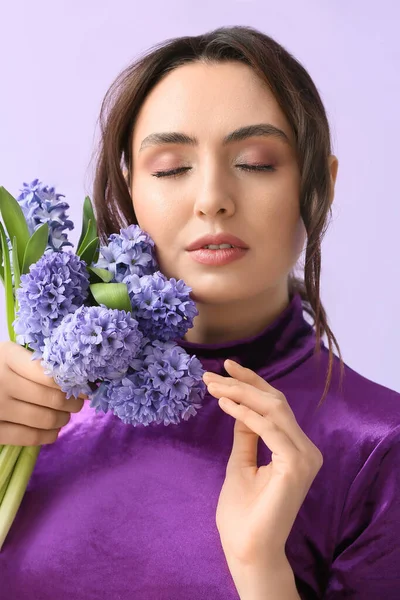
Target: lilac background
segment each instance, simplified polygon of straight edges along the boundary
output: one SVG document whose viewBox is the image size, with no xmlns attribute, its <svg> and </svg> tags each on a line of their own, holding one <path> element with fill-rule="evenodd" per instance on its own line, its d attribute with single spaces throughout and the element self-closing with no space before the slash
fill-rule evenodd
<svg viewBox="0 0 400 600">
<path fill-rule="evenodd" d="M 367 377 L 400 391 L 400 375 L 398 345 L 399 325 L 399 248 L 400 202 L 399 196 L 400 76 L 399 6 L 396 0 L 376 2 L 364 0 L 322 2 L 315 0 L 269 2 L 264 0 L 231 0 L 191 3 L 186 0 L 153 1 L 145 4 L 123 0 L 102 3 L 86 0 L 79 2 L 27 0 L 0 4 L 0 69 L 0 183 L 16 196 L 21 183 L 39 177 L 44 183 L 53 184 L 72 206 L 70 213 L 78 228 L 70 237 L 76 243 L 79 234 L 82 202 L 86 194 L 91 194 L 92 168 L 90 162 L 97 138 L 97 118 L 102 98 L 115 76 L 141 52 L 157 42 L 173 36 L 201 33 L 217 26 L 244 24 L 252 25 L 273 36 L 298 58 L 309 71 L 322 95 L 332 127 L 334 150 L 340 160 L 333 221 L 324 243 L 322 289 L 323 300 L 347 363 Z M 2 292 L 0 298 L 0 339 L 7 339 Z"/>
</svg>

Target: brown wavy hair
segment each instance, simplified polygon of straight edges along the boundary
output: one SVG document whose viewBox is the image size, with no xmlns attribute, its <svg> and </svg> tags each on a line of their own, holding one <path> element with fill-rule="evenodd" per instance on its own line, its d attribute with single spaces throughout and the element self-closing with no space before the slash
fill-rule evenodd
<svg viewBox="0 0 400 600">
<path fill-rule="evenodd" d="M 212 63 L 230 61 L 238 61 L 247 65 L 269 86 L 294 132 L 301 178 L 299 199 L 301 215 L 307 232 L 307 241 L 304 266 L 304 278 L 300 278 L 291 273 L 289 283 L 291 293 L 300 293 L 305 311 L 312 317 L 316 335 L 316 352 L 320 352 L 320 344 L 323 334 L 328 340 L 329 358 L 325 387 L 321 403 L 325 398 L 331 383 L 334 360 L 334 347 L 338 353 L 343 375 L 343 361 L 338 343 L 328 323 L 327 315 L 320 298 L 321 244 L 331 216 L 331 187 L 328 157 L 331 153 L 331 140 L 329 123 L 321 98 L 310 76 L 302 65 L 285 49 L 269 36 L 251 27 L 238 26 L 219 28 L 201 35 L 175 38 L 156 45 L 121 72 L 110 86 L 102 102 L 99 119 L 101 135 L 97 151 L 93 190 L 93 201 L 97 218 L 100 239 L 104 243 L 109 235 L 130 224 L 137 224 L 130 193 L 132 166 L 132 136 L 137 115 L 145 99 L 154 86 L 171 71 L 182 65 L 197 61 Z"/>
</svg>

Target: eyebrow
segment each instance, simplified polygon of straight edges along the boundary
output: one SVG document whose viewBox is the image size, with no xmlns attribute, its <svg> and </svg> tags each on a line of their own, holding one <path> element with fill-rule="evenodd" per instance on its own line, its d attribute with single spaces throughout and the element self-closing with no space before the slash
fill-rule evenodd
<svg viewBox="0 0 400 600">
<path fill-rule="evenodd" d="M 285 132 L 272 124 L 266 123 L 244 126 L 233 131 L 223 138 L 223 144 L 224 146 L 230 143 L 244 140 L 253 137 L 274 137 L 287 144 L 291 145 L 289 138 Z M 194 146 L 198 145 L 198 138 L 179 132 L 165 132 L 161 133 L 153 133 L 143 139 L 139 151 L 140 152 L 144 149 L 153 146 L 160 146 L 170 144 L 182 144 Z"/>
</svg>

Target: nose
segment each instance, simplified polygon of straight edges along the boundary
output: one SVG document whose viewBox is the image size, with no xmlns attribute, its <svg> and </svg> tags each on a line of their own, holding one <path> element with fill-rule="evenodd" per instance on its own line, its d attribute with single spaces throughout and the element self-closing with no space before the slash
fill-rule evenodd
<svg viewBox="0 0 400 600">
<path fill-rule="evenodd" d="M 227 180 L 214 163 L 214 165 L 206 170 L 203 174 L 200 182 L 195 193 L 194 213 L 198 216 L 204 216 L 213 217 L 220 216 L 229 217 L 233 215 L 236 209 L 232 191 Z"/>
</svg>

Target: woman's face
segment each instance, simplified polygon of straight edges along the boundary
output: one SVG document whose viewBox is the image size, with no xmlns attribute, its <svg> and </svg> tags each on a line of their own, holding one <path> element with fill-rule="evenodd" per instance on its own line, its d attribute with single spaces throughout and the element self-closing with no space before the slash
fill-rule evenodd
<svg viewBox="0 0 400 600">
<path fill-rule="evenodd" d="M 246 65 L 234 62 L 208 65 L 199 62 L 182 66 L 168 74 L 149 94 L 140 111 L 134 128 L 133 145 L 132 201 L 139 225 L 154 239 L 160 269 L 166 276 L 184 280 L 193 290 L 193 297 L 198 303 L 217 304 L 244 300 L 267 293 L 287 292 L 287 277 L 299 257 L 305 240 L 305 229 L 299 213 L 299 193 L 300 175 L 295 153 L 294 136 L 284 115 L 271 92 Z M 200 264 L 186 248 L 204 234 L 231 233 L 244 241 L 248 248 L 240 259 L 221 266 Z M 231 132 L 253 125 L 272 126 L 281 131 L 276 134 L 241 136 L 229 141 L 223 141 Z M 190 144 L 180 140 L 157 140 L 153 135 L 173 132 L 195 139 Z M 168 176 L 168 172 L 176 171 L 176 175 Z"/>
</svg>

